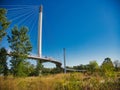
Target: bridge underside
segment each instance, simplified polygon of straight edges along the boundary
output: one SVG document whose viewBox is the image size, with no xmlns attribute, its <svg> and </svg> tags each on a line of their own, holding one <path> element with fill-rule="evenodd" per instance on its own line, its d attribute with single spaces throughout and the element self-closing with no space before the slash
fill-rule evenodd
<svg viewBox="0 0 120 90">
<path fill-rule="evenodd" d="M 53 59 L 54 58 L 43 58 L 35 56 L 28 56 L 28 59 L 40 60 L 42 62 L 50 62 L 56 64 L 56 67 L 61 67 L 62 63 Z"/>
</svg>

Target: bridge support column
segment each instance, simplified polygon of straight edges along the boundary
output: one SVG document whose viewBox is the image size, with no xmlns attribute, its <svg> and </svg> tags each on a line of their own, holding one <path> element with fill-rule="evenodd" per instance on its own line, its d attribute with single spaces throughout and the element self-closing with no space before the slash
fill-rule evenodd
<svg viewBox="0 0 120 90">
<path fill-rule="evenodd" d="M 42 62 L 38 60 L 37 63 L 36 71 L 37 75 L 37 76 L 41 76 L 42 75 L 42 71 L 43 67 Z"/>
<path fill-rule="evenodd" d="M 64 73 L 66 73 L 66 55 L 65 48 L 63 48 L 63 52 L 64 62 Z"/>
<path fill-rule="evenodd" d="M 41 57 L 42 57 L 42 14 L 43 8 L 41 4 L 39 14 L 39 18 L 38 31 L 38 56 Z"/>
</svg>

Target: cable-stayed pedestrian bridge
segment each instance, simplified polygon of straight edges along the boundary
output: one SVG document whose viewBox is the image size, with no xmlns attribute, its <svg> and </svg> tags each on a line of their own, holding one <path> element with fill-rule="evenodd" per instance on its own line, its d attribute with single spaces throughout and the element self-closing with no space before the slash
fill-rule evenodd
<svg viewBox="0 0 120 90">
<path fill-rule="evenodd" d="M 50 62 L 56 64 L 56 66 L 61 67 L 62 63 L 52 58 L 47 57 L 43 57 L 42 54 L 42 40 L 46 40 L 44 39 L 42 39 L 42 29 L 43 9 L 42 4 L 39 8 L 39 6 L 31 6 L 27 5 L 21 6 L 23 5 L 17 6 L 13 6 L 15 5 L 11 6 L 8 5 L 4 6 L 4 5 L 1 7 L 5 7 L 9 9 L 7 9 L 8 11 L 8 15 L 7 13 L 8 18 L 12 21 L 11 26 L 10 25 L 8 32 L 6 33 L 10 33 L 10 30 L 12 26 L 14 26 L 13 24 L 17 23 L 19 27 L 20 26 L 23 25 L 27 26 L 30 30 L 28 33 L 30 36 L 31 42 L 34 43 L 33 49 L 37 49 L 35 47 L 37 46 L 38 47 L 37 50 L 38 52 L 36 56 L 33 55 L 29 56 L 31 55 L 27 55 L 27 58 L 30 59 L 41 61 L 42 63 L 45 62 Z M 14 56 L 13 54 L 9 53 L 6 55 L 13 56 Z M 9 45 L 7 44 L 6 44 L 4 45 Z"/>
</svg>

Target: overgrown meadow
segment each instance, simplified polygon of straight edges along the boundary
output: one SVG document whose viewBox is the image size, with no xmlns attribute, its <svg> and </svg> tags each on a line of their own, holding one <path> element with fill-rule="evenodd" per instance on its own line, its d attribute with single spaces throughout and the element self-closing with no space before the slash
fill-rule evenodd
<svg viewBox="0 0 120 90">
<path fill-rule="evenodd" d="M 0 77 L 0 90 L 120 90 L 120 79 L 117 75 L 113 77 L 103 77 L 96 74 L 88 75 L 86 72 L 85 74 L 81 73 L 68 73 L 66 74 L 59 74 L 51 75 L 36 77 L 29 77 L 19 78 L 15 78 L 11 76 L 7 77 L 8 78 Z"/>
</svg>

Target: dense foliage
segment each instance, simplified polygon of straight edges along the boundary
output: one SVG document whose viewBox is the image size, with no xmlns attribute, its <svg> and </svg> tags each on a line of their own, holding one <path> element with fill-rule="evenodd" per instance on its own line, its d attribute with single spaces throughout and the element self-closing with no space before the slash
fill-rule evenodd
<svg viewBox="0 0 120 90">
<path fill-rule="evenodd" d="M 7 52 L 5 48 L 1 48 L 0 51 L 0 74 L 4 74 L 2 75 L 7 76 L 8 74 L 7 59 L 7 55 L 6 54 Z"/>
<path fill-rule="evenodd" d="M 25 59 L 27 59 L 27 56 L 32 49 L 32 48 L 29 38 L 27 34 L 28 30 L 26 27 L 21 27 L 19 30 L 17 26 L 15 26 L 12 30 L 11 36 L 8 36 L 8 41 L 10 45 L 8 46 L 10 47 L 12 51 L 9 53 L 12 55 L 11 64 L 11 70 L 14 76 L 26 76 L 25 67 L 25 61 L 26 63 Z"/>
<path fill-rule="evenodd" d="M 114 67 L 114 66 L 110 58 L 105 58 L 105 59 L 102 64 L 101 67 L 101 69 L 104 75 L 105 74 L 107 76 L 113 76 L 114 71 L 113 73 Z"/>
<path fill-rule="evenodd" d="M 10 23 L 7 19 L 6 14 L 6 12 L 7 14 L 6 9 L 2 8 L 0 8 L 0 42 L 2 39 L 6 34 L 6 30 L 8 27 Z"/>
<path fill-rule="evenodd" d="M 43 68 L 42 62 L 41 61 L 37 61 L 37 63 L 35 71 L 35 75 L 37 76 L 41 76 Z"/>
<path fill-rule="evenodd" d="M 7 13 L 6 9 L 2 8 L 0 8 L 0 43 L 5 35 L 6 37 L 6 30 L 8 27 L 10 23 L 7 19 L 6 14 Z M 0 46 L 0 74 L 4 74 L 2 75 L 7 76 L 8 74 L 7 60 L 7 54 L 6 56 L 7 52 L 5 48 L 1 48 Z"/>
</svg>

